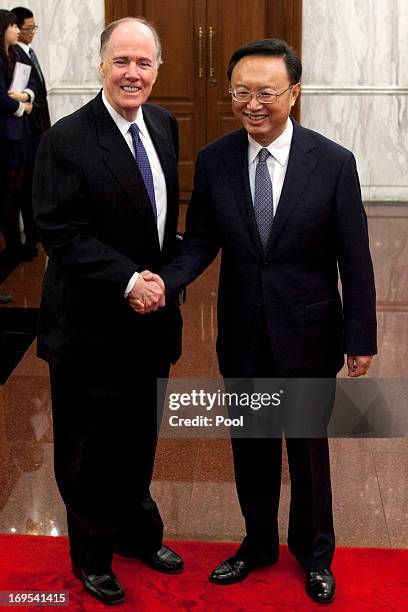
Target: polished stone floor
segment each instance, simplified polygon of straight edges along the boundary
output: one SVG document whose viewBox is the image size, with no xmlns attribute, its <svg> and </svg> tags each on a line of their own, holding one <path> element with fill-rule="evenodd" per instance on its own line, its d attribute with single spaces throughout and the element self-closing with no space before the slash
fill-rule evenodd
<svg viewBox="0 0 408 612">
<path fill-rule="evenodd" d="M 60 535 L 66 533 L 64 509 L 54 482 L 52 463 L 53 450 L 50 411 L 50 395 L 46 364 L 37 359 L 34 340 L 0 391 L 0 533 L 19 533 Z M 331 453 L 335 524 L 338 545 L 408 548 L 408 440 L 394 439 L 336 439 L 330 441 Z M 167 538 L 201 540 L 240 540 L 244 531 L 235 490 L 229 440 L 166 439 L 160 440 L 152 490 L 164 517 Z M 371 244 L 377 283 L 379 338 L 379 352 L 369 374 L 374 378 L 407 378 L 408 364 L 408 205 L 388 204 L 367 206 Z M 177 377 L 209 377 L 218 375 L 215 352 L 217 267 L 216 263 L 188 289 L 188 301 L 183 307 L 185 324 L 183 356 L 171 374 Z M 39 304 L 41 280 L 46 260 L 41 252 L 32 262 L 20 264 L 1 286 L 1 291 L 13 293 L 13 303 L 0 308 L 36 308 Z M 282 542 L 286 539 L 290 485 L 287 464 L 284 457 L 280 517 L 280 530 Z"/>
</svg>

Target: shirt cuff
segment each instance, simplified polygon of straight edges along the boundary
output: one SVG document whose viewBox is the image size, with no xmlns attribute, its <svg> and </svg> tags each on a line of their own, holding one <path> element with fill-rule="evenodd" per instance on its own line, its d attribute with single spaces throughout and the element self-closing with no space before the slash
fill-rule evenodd
<svg viewBox="0 0 408 612">
<path fill-rule="evenodd" d="M 31 89 L 27 88 L 26 88 L 22 91 L 25 92 L 30 96 L 30 98 L 29 102 L 33 103 L 35 99 L 35 94 Z"/>
<path fill-rule="evenodd" d="M 130 279 L 126 288 L 124 295 L 124 296 L 126 299 L 133 288 L 133 287 L 139 275 L 139 273 L 137 272 L 135 272 Z"/>
<path fill-rule="evenodd" d="M 14 113 L 15 116 L 20 117 L 24 114 L 25 107 L 24 104 L 25 103 L 19 102 L 19 106 L 17 110 Z"/>
</svg>

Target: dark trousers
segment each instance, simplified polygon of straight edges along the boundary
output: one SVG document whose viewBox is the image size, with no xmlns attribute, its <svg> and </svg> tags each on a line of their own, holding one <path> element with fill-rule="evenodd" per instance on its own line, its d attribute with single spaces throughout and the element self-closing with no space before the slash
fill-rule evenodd
<svg viewBox="0 0 408 612">
<path fill-rule="evenodd" d="M 103 573 L 110 569 L 115 542 L 125 543 L 137 552 L 154 552 L 160 548 L 163 535 L 163 524 L 157 507 L 149 492 L 153 470 L 157 436 L 156 376 L 167 378 L 169 371 L 169 363 L 158 364 L 153 371 L 140 363 L 134 365 L 119 359 L 114 364 L 111 358 L 109 367 L 101 358 L 87 362 L 83 360 L 74 363 L 68 361 L 50 364 L 54 435 L 54 459 L 56 480 L 66 507 L 71 556 L 74 563 L 90 572 Z"/>
<path fill-rule="evenodd" d="M 23 221 L 25 240 L 25 247 L 34 247 L 39 241 L 39 235 L 35 223 L 32 205 L 32 186 L 34 166 L 33 164 L 26 166 L 21 189 L 21 213 Z"/>
<path fill-rule="evenodd" d="M 300 438 L 286 437 L 286 444 L 291 483 L 291 495 L 288 537 L 288 546 L 304 570 L 317 570 L 330 567 L 333 556 L 335 544 L 332 511 L 332 500 L 328 441 L 326 437 L 312 438 Z M 279 553 L 278 512 L 281 482 L 282 454 L 282 439 L 278 437 L 260 438 L 232 438 L 232 444 L 237 491 L 241 508 L 246 524 L 246 536 L 241 545 L 241 552 L 254 557 L 259 561 L 267 563 L 277 561 Z M 270 347 L 265 332 L 253 370 L 253 377 L 262 378 L 279 378 Z"/>
<path fill-rule="evenodd" d="M 19 216 L 22 198 L 22 187 L 24 179 L 24 168 L 18 168 L 10 169 L 4 168 L 0 170 L 1 197 L 0 212 L 0 228 L 3 234 L 6 244 L 7 252 L 11 255 L 18 253 L 21 247 L 20 238 Z"/>
</svg>

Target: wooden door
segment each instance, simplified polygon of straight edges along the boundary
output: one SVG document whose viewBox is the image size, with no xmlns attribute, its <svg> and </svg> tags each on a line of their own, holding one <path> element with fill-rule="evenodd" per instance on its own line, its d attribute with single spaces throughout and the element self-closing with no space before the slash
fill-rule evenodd
<svg viewBox="0 0 408 612">
<path fill-rule="evenodd" d="M 237 128 L 241 125 L 231 112 L 231 98 L 228 92 L 229 86 L 226 74 L 226 69 L 232 53 L 243 44 L 252 40 L 268 36 L 268 4 L 267 0 L 207 0 L 207 50 L 208 64 L 207 69 L 206 114 L 207 118 L 206 133 L 207 143 L 220 136 Z"/>
<path fill-rule="evenodd" d="M 164 106 L 175 114 L 179 123 L 180 141 L 180 187 L 182 200 L 188 199 L 192 187 L 195 159 L 199 150 L 207 143 L 239 126 L 231 111 L 231 102 L 226 74 L 227 65 L 232 52 L 241 45 L 253 39 L 267 37 L 282 37 L 300 52 L 301 34 L 301 0 L 105 0 L 105 11 L 106 23 L 128 15 L 135 16 L 142 15 L 154 24 L 161 37 L 164 63 L 160 68 L 151 101 Z M 300 111 L 297 102 L 295 115 Z"/>
</svg>

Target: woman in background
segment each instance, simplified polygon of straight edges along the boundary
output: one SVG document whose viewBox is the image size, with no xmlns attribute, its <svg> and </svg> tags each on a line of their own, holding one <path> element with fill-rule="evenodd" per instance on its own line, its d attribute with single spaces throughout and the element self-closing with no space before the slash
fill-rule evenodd
<svg viewBox="0 0 408 612">
<path fill-rule="evenodd" d="M 0 195 L 0 228 L 6 243 L 7 260 L 13 263 L 26 259 L 23 246 L 20 240 L 20 231 L 19 220 L 21 189 L 25 166 L 33 160 L 33 148 L 31 131 L 27 119 L 27 114 L 31 113 L 34 95 L 29 87 L 22 92 L 9 92 L 16 62 L 12 47 L 18 42 L 19 31 L 14 14 L 7 10 L 0 9 Z"/>
</svg>

